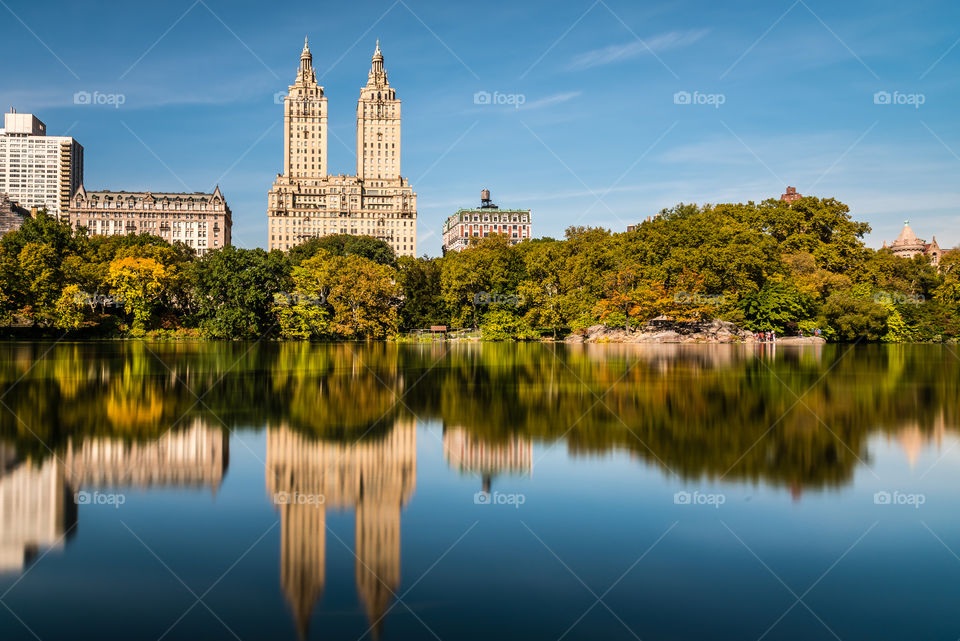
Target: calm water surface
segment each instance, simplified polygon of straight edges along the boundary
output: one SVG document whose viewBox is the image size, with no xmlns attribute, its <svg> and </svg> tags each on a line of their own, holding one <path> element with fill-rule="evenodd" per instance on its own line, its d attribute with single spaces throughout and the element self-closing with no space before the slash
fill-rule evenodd
<svg viewBox="0 0 960 641">
<path fill-rule="evenodd" d="M 0 639 L 365 639 L 691 639 L 957 639 L 960 635 L 960 411 L 960 361 L 954 348 L 939 346 L 768 346 L 338 345 L 102 342 L 98 343 L 0 343 Z"/>
</svg>

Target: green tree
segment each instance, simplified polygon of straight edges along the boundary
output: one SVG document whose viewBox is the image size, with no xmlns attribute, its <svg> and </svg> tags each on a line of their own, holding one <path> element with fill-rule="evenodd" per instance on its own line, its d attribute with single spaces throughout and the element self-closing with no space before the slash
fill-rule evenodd
<svg viewBox="0 0 960 641">
<path fill-rule="evenodd" d="M 849 341 L 860 340 L 881 341 L 887 333 L 887 320 L 889 313 L 883 306 L 869 299 L 850 292 L 836 292 L 829 297 L 824 305 L 822 313 L 826 323 L 840 340 Z"/>
<path fill-rule="evenodd" d="M 549 328 L 556 340 L 558 328 L 566 325 L 565 298 L 568 293 L 563 289 L 568 282 L 564 277 L 566 266 L 564 244 L 552 239 L 546 239 L 522 244 L 520 250 L 524 263 L 525 276 L 518 286 L 518 292 L 523 298 L 527 311 L 524 318 L 531 327 Z"/>
<path fill-rule="evenodd" d="M 243 249 L 230 246 L 203 255 L 192 267 L 190 275 L 192 299 L 196 317 L 206 333 L 216 338 L 253 338 L 262 336 L 272 328 L 275 322 L 274 308 L 275 294 L 290 291 L 289 263 L 285 255 L 277 250 L 268 253 L 261 249 Z"/>
<path fill-rule="evenodd" d="M 289 259 L 293 265 L 298 265 L 322 251 L 334 256 L 359 256 L 381 264 L 392 266 L 396 266 L 396 256 L 394 250 L 386 241 L 370 236 L 361 236 L 346 234 L 334 234 L 310 239 L 291 248 L 289 252 Z"/>
<path fill-rule="evenodd" d="M 451 323 L 457 327 L 471 326 L 475 329 L 480 325 L 485 299 L 516 297 L 518 285 L 523 275 L 523 263 L 516 248 L 510 245 L 509 239 L 502 235 L 492 235 L 462 251 L 448 253 L 443 259 L 441 278 L 442 299 L 451 315 Z"/>
<path fill-rule="evenodd" d="M 56 304 L 62 285 L 62 274 L 56 250 L 52 245 L 39 242 L 28 242 L 20 251 L 18 259 L 22 294 L 25 295 L 26 315 L 35 324 L 50 324 L 56 316 Z"/>
<path fill-rule="evenodd" d="M 812 305 L 810 299 L 806 296 L 791 282 L 770 280 L 760 290 L 746 295 L 740 303 L 745 319 L 745 326 L 752 331 L 774 331 L 779 334 L 785 334 L 789 328 L 796 328 L 801 322 L 809 319 L 812 313 Z"/>
<path fill-rule="evenodd" d="M 428 328 L 432 325 L 443 324 L 448 320 L 441 292 L 442 259 L 420 258 L 401 256 L 397 258 L 398 283 L 401 289 L 403 302 L 400 311 L 400 326 L 406 329 Z"/>
<path fill-rule="evenodd" d="M 303 271 L 298 272 L 298 278 L 311 281 L 310 291 L 326 295 L 326 300 L 332 308 L 331 331 L 346 338 L 384 338 L 395 335 L 398 330 L 399 317 L 397 309 L 401 292 L 399 285 L 397 271 L 393 268 L 356 255 L 332 256 L 323 252 L 305 261 L 300 266 Z"/>
</svg>

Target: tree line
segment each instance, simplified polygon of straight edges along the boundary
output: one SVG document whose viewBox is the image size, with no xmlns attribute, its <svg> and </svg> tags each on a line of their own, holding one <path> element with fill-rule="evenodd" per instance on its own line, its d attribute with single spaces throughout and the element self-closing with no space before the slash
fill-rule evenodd
<svg viewBox="0 0 960 641">
<path fill-rule="evenodd" d="M 774 331 L 783 336 L 820 330 L 829 340 L 898 342 L 955 340 L 960 334 L 960 251 L 945 254 L 937 268 L 924 255 L 906 259 L 864 246 L 869 224 L 853 220 L 848 207 L 837 200 L 805 197 L 791 204 L 772 199 L 757 203 L 706 205 L 680 204 L 622 234 L 595 227 L 568 227 L 563 239 L 541 238 L 511 246 L 507 238 L 496 235 L 480 239 L 467 249 L 436 258 L 396 256 L 388 244 L 372 237 L 337 235 L 309 240 L 286 253 L 229 246 L 197 257 L 190 248 L 149 235 L 92 236 L 42 213 L 0 239 L 0 324 L 10 332 L 72 331 L 89 336 L 164 336 L 242 339 L 263 337 L 326 340 L 388 339 L 435 325 L 480 330 L 486 340 L 557 338 L 598 324 L 636 332 L 655 319 L 694 323 L 720 318 L 754 331 Z"/>
</svg>

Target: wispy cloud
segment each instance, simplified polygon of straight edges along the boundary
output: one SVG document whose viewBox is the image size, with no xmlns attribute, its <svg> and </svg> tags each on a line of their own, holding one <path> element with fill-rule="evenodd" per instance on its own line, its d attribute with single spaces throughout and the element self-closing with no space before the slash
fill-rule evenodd
<svg viewBox="0 0 960 641">
<path fill-rule="evenodd" d="M 651 51 L 658 52 L 688 46 L 698 41 L 708 33 L 708 28 L 699 30 L 675 31 L 658 35 L 643 41 L 637 40 L 623 44 L 616 44 L 582 53 L 574 57 L 566 68 L 572 71 L 582 70 L 632 59 Z"/>
<path fill-rule="evenodd" d="M 573 91 L 554 94 L 523 104 L 521 109 L 527 110 L 541 108 L 563 103 L 578 97 L 582 94 L 582 91 Z"/>
</svg>

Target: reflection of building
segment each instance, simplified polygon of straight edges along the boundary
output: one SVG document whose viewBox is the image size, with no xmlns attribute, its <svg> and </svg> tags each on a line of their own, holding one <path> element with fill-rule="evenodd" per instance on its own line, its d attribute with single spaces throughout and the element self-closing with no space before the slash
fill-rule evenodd
<svg viewBox="0 0 960 641">
<path fill-rule="evenodd" d="M 65 453 L 49 457 L 40 463 L 20 460 L 11 447 L 0 445 L 0 571 L 20 571 L 40 547 L 59 546 L 77 521 L 77 508 L 74 495 L 78 490 L 161 485 L 219 487 L 228 464 L 229 438 L 221 429 L 212 429 L 197 423 L 188 429 L 168 433 L 156 441 L 133 442 L 122 439 L 104 438 L 79 439 L 69 444 Z"/>
<path fill-rule="evenodd" d="M 367 84 L 362 90 L 357 106 L 357 175 L 329 175 L 327 161 L 327 99 L 317 81 L 308 44 L 305 42 L 296 79 L 284 99 L 284 171 L 277 175 L 268 196 L 269 249 L 287 250 L 305 240 L 332 234 L 344 234 L 373 236 L 387 242 L 398 255 L 414 256 L 416 252 L 417 197 L 408 180 L 401 176 L 401 102 L 389 84 L 378 42 L 373 56 Z"/>
<path fill-rule="evenodd" d="M 918 238 L 909 225 L 909 221 L 905 221 L 904 226 L 896 240 L 889 245 L 884 240 L 883 247 L 890 249 L 893 254 L 897 256 L 909 259 L 918 254 L 922 254 L 930 258 L 930 263 L 934 265 L 938 265 L 943 253 L 934 236 L 931 243 L 927 243 L 923 240 Z"/>
<path fill-rule="evenodd" d="M 915 466 L 918 459 L 924 448 L 933 442 L 940 450 L 946 430 L 946 424 L 942 411 L 930 429 L 924 430 L 916 423 L 907 424 L 900 428 L 896 435 L 898 441 L 911 468 Z"/>
<path fill-rule="evenodd" d="M 457 427 L 449 428 L 445 426 L 443 434 L 443 446 L 444 456 L 450 466 L 462 472 L 474 473 L 481 477 L 484 491 L 489 492 L 492 477 L 499 474 L 529 474 L 532 470 L 532 441 L 516 435 L 502 442 L 490 442 L 473 435 L 463 428 Z"/>
<path fill-rule="evenodd" d="M 62 465 L 56 459 L 50 458 L 39 464 L 28 461 L 18 461 L 12 449 L 0 446 L 0 572 L 19 572 L 35 555 L 39 548 L 61 547 L 66 533 L 76 521 L 76 506 L 71 492 L 65 482 Z"/>
<path fill-rule="evenodd" d="M 531 209 L 501 209 L 490 200 L 490 190 L 484 189 L 481 193 L 481 206 L 473 209 L 460 209 L 447 219 L 443 228 L 443 251 L 461 251 L 469 246 L 472 237 L 478 239 L 495 234 L 507 236 L 511 245 L 530 239 L 532 231 Z"/>
<path fill-rule="evenodd" d="M 78 489 L 86 487 L 148 487 L 157 485 L 178 486 L 203 486 L 218 489 L 229 461 L 229 437 L 222 430 L 209 428 L 198 420 L 191 427 L 177 431 L 169 431 L 155 441 L 133 442 L 108 438 L 86 438 L 77 443 L 70 441 L 62 458 L 70 485 Z"/>
<path fill-rule="evenodd" d="M 387 437 L 352 443 L 329 442 L 310 438 L 286 427 L 268 428 L 266 485 L 281 514 L 281 582 L 291 604 L 299 632 L 305 638 L 313 606 L 323 592 L 325 580 L 325 512 L 328 507 L 339 509 L 355 508 L 355 566 L 357 589 L 375 633 L 379 631 L 381 620 L 400 581 L 400 511 L 413 495 L 416 479 L 416 425 L 413 421 L 397 423 Z"/>
</svg>

